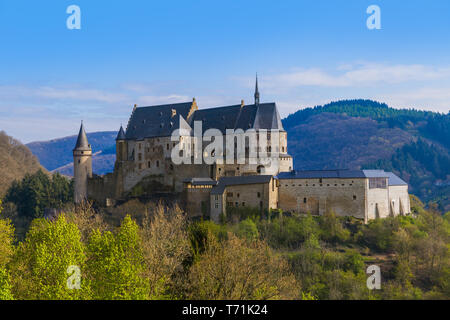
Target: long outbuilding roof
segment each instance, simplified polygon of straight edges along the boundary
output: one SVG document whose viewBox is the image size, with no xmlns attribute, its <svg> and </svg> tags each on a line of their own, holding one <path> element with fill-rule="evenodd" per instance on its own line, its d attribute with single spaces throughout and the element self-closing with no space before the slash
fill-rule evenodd
<svg viewBox="0 0 450 320">
<path fill-rule="evenodd" d="M 406 185 L 408 184 L 392 172 L 386 172 L 383 170 L 356 170 L 338 169 L 336 170 L 311 170 L 301 171 L 295 170 L 288 172 L 283 172 L 278 174 L 277 178 L 281 180 L 286 179 L 316 179 L 339 178 L 388 178 L 388 182 L 390 186 L 401 185 Z"/>
<path fill-rule="evenodd" d="M 272 175 L 253 175 L 249 176 L 239 176 L 225 177 L 221 177 L 218 181 L 217 185 L 212 188 L 211 194 L 222 194 L 227 186 L 238 185 L 260 184 L 265 183 L 269 183 L 273 177 Z"/>
</svg>

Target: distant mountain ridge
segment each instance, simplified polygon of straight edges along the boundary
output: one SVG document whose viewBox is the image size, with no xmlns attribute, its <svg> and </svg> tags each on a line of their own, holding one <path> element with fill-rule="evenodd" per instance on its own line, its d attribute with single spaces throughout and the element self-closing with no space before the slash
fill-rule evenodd
<svg viewBox="0 0 450 320">
<path fill-rule="evenodd" d="M 49 171 L 57 171 L 66 175 L 73 175 L 73 167 L 71 170 L 71 165 L 73 161 L 72 151 L 76 143 L 77 135 L 76 135 L 66 137 L 47 141 L 33 142 L 26 145 L 39 159 L 41 164 Z M 94 154 L 93 167 L 94 172 L 98 174 L 103 174 L 112 171 L 115 159 L 115 139 L 117 135 L 117 131 L 107 131 L 101 132 L 87 133 L 88 140 L 91 145 Z"/>
<path fill-rule="evenodd" d="M 450 166 L 447 161 L 450 157 L 450 113 L 446 114 L 410 109 L 394 109 L 385 104 L 370 100 L 343 100 L 312 108 L 301 109 L 282 120 L 284 127 L 288 134 L 288 151 L 294 158 L 294 168 L 301 169 L 383 168 L 393 171 L 410 184 L 410 190 L 424 201 L 434 200 L 439 202 L 442 208 L 450 209 Z M 42 165 L 49 170 L 57 171 L 68 175 L 72 175 L 72 151 L 76 139 L 76 135 L 44 142 L 34 142 L 27 145 L 40 160 Z M 115 140 L 117 131 L 88 133 L 88 138 L 94 151 L 93 166 L 94 173 L 101 174 L 113 171 L 115 156 Z M 429 157 L 421 157 L 417 150 L 427 153 Z M 438 164 L 429 165 L 430 161 Z"/>
</svg>

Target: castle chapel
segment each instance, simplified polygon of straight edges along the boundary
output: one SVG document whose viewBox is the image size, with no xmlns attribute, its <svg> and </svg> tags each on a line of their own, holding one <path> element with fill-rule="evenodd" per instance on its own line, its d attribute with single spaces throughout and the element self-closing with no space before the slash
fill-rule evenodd
<svg viewBox="0 0 450 320">
<path fill-rule="evenodd" d="M 132 194 L 136 189 L 169 192 L 177 196 L 189 216 L 207 216 L 216 222 L 231 207 L 253 207 L 261 210 L 278 209 L 303 214 L 321 215 L 330 210 L 341 216 L 350 215 L 367 221 L 379 217 L 410 213 L 408 185 L 392 173 L 379 170 L 341 170 L 295 171 L 292 158 L 287 152 L 287 134 L 284 129 L 275 103 L 261 103 L 257 79 L 253 104 L 245 105 L 244 101 L 236 105 L 204 109 L 199 109 L 195 99 L 191 102 L 142 107 L 134 107 L 125 131 L 121 125 L 116 140 L 116 160 L 113 172 L 103 176 L 93 175 L 92 170 L 92 152 L 82 123 L 73 153 L 74 161 L 75 201 L 93 200 L 105 205 L 109 205 Z"/>
</svg>

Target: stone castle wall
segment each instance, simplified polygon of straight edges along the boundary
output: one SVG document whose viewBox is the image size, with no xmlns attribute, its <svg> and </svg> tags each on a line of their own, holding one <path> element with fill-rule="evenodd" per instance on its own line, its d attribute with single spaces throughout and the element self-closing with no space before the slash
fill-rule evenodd
<svg viewBox="0 0 450 320">
<path fill-rule="evenodd" d="M 289 211 L 304 214 L 309 212 L 314 215 L 323 215 L 329 210 L 333 210 L 338 216 L 346 216 L 351 215 L 357 218 L 364 219 L 366 211 L 366 200 L 365 187 L 366 179 L 283 179 L 279 181 L 279 207 L 284 211 Z"/>
</svg>

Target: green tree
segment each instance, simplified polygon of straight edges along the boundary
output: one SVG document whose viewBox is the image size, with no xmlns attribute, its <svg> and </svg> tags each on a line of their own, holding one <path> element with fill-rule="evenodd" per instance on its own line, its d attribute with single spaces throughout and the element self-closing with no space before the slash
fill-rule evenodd
<svg viewBox="0 0 450 320">
<path fill-rule="evenodd" d="M 326 241 L 334 243 L 343 242 L 347 241 L 350 237 L 350 231 L 344 227 L 340 219 L 336 215 L 333 211 L 329 211 L 324 214 L 321 220 L 320 227 L 321 225 L 321 238 Z"/>
<path fill-rule="evenodd" d="M 75 224 L 67 222 L 63 214 L 54 221 L 39 219 L 34 220 L 24 242 L 20 243 L 11 262 L 11 268 L 13 283 L 13 295 L 19 299 L 60 300 L 85 299 L 89 298 L 89 284 L 85 279 L 83 275 L 86 257 L 84 252 L 85 248 L 81 240 L 80 232 Z M 71 289 L 68 285 L 69 276 L 68 269 L 71 265 L 79 268 L 81 272 L 81 289 Z"/>
<path fill-rule="evenodd" d="M 116 233 L 107 231 L 102 234 L 99 230 L 95 230 L 91 235 L 88 243 L 88 253 L 87 270 L 91 284 L 94 299 L 103 300 L 140 300 L 147 299 L 149 290 L 147 280 L 143 277 L 144 269 L 144 260 L 141 240 L 139 234 L 139 228 L 135 222 L 127 215 Z"/>
<path fill-rule="evenodd" d="M 11 286 L 9 274 L 6 268 L 7 263 L 9 262 L 13 253 L 14 248 L 13 243 L 14 233 L 14 229 L 10 222 L 4 219 L 0 219 L 0 300 L 12 300 L 13 298 L 11 291 Z M 0 217 L 2 210 L 2 203 L 0 199 Z"/>
<path fill-rule="evenodd" d="M 69 203 L 73 201 L 73 183 L 59 174 L 57 173 L 50 177 L 41 170 L 40 170 L 33 174 L 26 174 L 24 178 L 20 181 L 14 181 L 8 190 L 4 200 L 7 202 L 11 202 L 15 204 L 20 215 L 35 218 L 43 217 L 44 211 L 47 208 L 62 208 L 64 204 Z"/>
<path fill-rule="evenodd" d="M 0 300 L 14 300 L 13 296 L 11 292 L 12 287 L 10 282 L 10 278 L 7 269 L 0 266 Z"/>
</svg>

